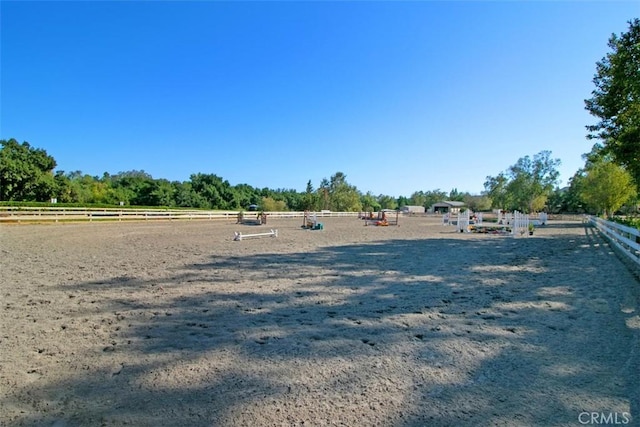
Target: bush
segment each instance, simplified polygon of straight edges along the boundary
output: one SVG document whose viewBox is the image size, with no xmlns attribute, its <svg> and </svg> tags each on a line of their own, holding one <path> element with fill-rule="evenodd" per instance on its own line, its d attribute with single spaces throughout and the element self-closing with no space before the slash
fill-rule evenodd
<svg viewBox="0 0 640 427">
<path fill-rule="evenodd" d="M 608 219 L 610 220 L 610 221 L 624 225 L 635 228 L 640 230 L 640 217 L 612 217 Z"/>
</svg>

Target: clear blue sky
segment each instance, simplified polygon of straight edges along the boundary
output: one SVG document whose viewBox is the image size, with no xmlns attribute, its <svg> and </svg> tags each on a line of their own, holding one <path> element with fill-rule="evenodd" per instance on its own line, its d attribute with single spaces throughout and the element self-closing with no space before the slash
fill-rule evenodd
<svg viewBox="0 0 640 427">
<path fill-rule="evenodd" d="M 584 164 L 581 157 L 593 144 L 585 138 L 585 125 L 595 122 L 584 109 L 584 99 L 590 97 L 596 62 L 609 52 L 607 42 L 611 34 L 627 31 L 629 19 L 640 16 L 639 2 L 517 2 L 446 2 L 286 1 L 282 2 L 154 1 L 55 2 L 1 1 L 1 106 L 0 139 L 15 138 L 47 151 L 65 172 L 78 170 L 91 175 L 143 169 L 155 178 L 185 181 L 194 173 L 213 173 L 235 184 L 303 190 L 310 179 L 314 187 L 339 170 L 361 191 L 404 197 L 418 190 L 457 190 L 481 193 L 486 176 L 496 176 L 524 156 L 548 150 L 563 162 L 560 169 L 563 185 Z"/>
</svg>

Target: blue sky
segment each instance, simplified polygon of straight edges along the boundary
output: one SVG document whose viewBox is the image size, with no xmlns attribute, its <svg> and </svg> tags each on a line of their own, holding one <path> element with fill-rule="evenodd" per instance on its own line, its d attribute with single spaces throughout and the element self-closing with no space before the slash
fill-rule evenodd
<svg viewBox="0 0 640 427">
<path fill-rule="evenodd" d="M 563 185 L 583 165 L 582 154 L 589 151 L 593 143 L 585 139 L 585 126 L 595 121 L 584 109 L 584 99 L 590 97 L 596 62 L 607 53 L 610 34 L 627 31 L 629 19 L 640 16 L 639 2 L 518 2 L 440 2 L 294 1 L 272 2 L 165 1 L 43 2 L 1 1 L 0 139 L 15 138 L 47 151 L 65 172 L 78 170 L 91 175 L 143 169 L 155 178 L 185 181 L 194 173 L 213 173 L 235 184 L 303 190 L 310 179 L 314 187 L 339 170 L 361 191 L 397 196 L 435 189 L 481 192 L 487 175 L 495 176 L 524 156 L 548 150 L 563 162 L 560 169 Z"/>
</svg>

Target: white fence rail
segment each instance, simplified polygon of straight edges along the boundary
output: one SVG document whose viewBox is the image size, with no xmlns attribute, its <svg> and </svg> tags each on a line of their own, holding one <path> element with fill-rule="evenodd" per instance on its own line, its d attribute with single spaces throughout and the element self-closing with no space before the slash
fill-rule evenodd
<svg viewBox="0 0 640 427">
<path fill-rule="evenodd" d="M 638 243 L 640 240 L 640 232 L 638 229 L 608 221 L 593 216 L 588 219 L 613 245 L 619 249 L 632 260 L 637 264 L 640 265 L 640 244 Z"/>
<path fill-rule="evenodd" d="M 49 222 L 96 221 L 161 220 L 212 220 L 237 221 L 238 211 L 214 211 L 192 210 L 148 209 L 140 209 L 132 208 L 128 209 L 114 208 L 74 208 L 48 207 L 44 208 L 30 207 L 0 207 L 0 224 L 7 223 Z M 319 217 L 358 217 L 358 212 L 338 212 L 320 211 L 315 214 Z M 301 212 L 267 212 L 268 218 L 301 218 L 305 215 Z M 245 212 L 245 217 L 249 217 L 259 212 Z"/>
</svg>

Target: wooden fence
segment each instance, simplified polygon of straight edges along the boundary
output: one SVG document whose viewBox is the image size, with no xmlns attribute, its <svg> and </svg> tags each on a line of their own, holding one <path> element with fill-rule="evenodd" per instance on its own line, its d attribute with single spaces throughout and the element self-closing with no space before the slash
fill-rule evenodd
<svg viewBox="0 0 640 427">
<path fill-rule="evenodd" d="M 128 209 L 114 208 L 74 208 L 66 207 L 62 208 L 54 207 L 0 207 L 0 224 L 15 223 L 62 222 L 124 221 L 175 220 L 212 220 L 233 221 L 237 220 L 238 211 L 214 211 L 192 210 L 150 209 L 140 209 L 132 208 Z M 316 213 L 318 217 L 358 217 L 358 212 L 337 212 L 321 211 Z M 269 218 L 303 218 L 304 212 L 267 212 Z M 245 217 L 255 215 L 259 212 L 245 212 Z"/>
<path fill-rule="evenodd" d="M 637 229 L 592 216 L 588 217 L 588 221 L 596 227 L 610 242 L 612 244 L 632 260 L 640 267 L 640 231 Z"/>
</svg>

